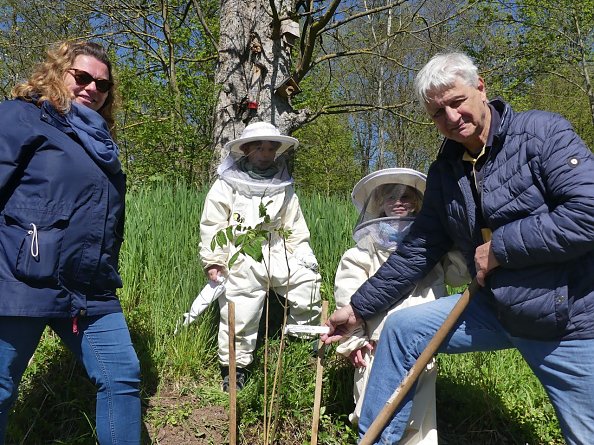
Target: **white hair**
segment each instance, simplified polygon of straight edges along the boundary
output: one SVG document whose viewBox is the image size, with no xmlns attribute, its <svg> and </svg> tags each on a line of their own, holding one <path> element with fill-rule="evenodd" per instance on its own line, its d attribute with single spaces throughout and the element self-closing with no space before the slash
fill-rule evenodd
<svg viewBox="0 0 594 445">
<path fill-rule="evenodd" d="M 467 85 L 475 87 L 479 86 L 479 80 L 478 69 L 470 58 L 466 54 L 459 52 L 451 52 L 447 53 L 439 53 L 432 57 L 428 63 L 420 70 L 415 79 L 414 84 L 414 89 L 417 96 L 421 103 L 427 103 L 429 100 L 429 92 L 451 87 L 455 84 L 456 80 L 461 80 Z"/>
</svg>

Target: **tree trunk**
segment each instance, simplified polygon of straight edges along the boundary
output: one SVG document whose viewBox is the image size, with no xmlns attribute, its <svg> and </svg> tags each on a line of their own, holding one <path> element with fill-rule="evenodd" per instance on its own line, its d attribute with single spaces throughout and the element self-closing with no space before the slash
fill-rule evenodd
<svg viewBox="0 0 594 445">
<path fill-rule="evenodd" d="M 276 12 L 271 9 L 272 1 L 256 0 L 222 0 L 220 14 L 219 61 L 215 78 L 216 85 L 220 88 L 214 118 L 214 141 L 215 158 L 221 159 L 227 154 L 223 149 L 225 143 L 238 137 L 247 124 L 259 120 L 269 122 L 277 126 L 283 134 L 289 134 L 305 121 L 305 112 L 296 113 L 290 104 L 290 100 L 274 92 L 290 75 L 291 66 L 289 41 L 281 32 L 279 17 L 287 16 L 292 3 L 286 0 L 275 0 Z"/>
</svg>

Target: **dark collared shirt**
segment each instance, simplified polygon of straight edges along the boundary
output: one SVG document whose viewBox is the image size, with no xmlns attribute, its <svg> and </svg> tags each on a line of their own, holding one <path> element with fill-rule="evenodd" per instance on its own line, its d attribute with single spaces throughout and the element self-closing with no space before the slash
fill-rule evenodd
<svg viewBox="0 0 594 445">
<path fill-rule="evenodd" d="M 487 141 L 481 152 L 476 156 L 473 155 L 466 150 L 465 151 L 462 159 L 466 175 L 471 183 L 474 198 L 478 208 L 481 208 L 481 201 L 480 196 L 482 189 L 482 184 L 484 173 L 482 169 L 489 155 L 495 136 L 496 131 L 499 127 L 501 121 L 501 117 L 495 108 L 490 104 L 488 104 L 491 114 L 491 121 Z"/>
</svg>

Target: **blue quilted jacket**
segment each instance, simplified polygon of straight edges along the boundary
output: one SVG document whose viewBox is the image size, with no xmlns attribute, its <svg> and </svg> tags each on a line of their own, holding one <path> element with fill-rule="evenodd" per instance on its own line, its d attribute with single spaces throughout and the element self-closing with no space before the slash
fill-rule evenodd
<svg viewBox="0 0 594 445">
<path fill-rule="evenodd" d="M 594 157 L 566 120 L 556 114 L 540 111 L 516 113 L 504 102 L 497 100 L 491 102 L 502 118 L 484 168 L 484 178 L 481 191 L 482 209 L 477 208 L 461 159 L 464 150 L 460 144 L 446 139 L 436 160 L 430 167 L 423 207 L 407 237 L 374 276 L 361 286 L 351 299 L 354 310 L 365 319 L 377 312 L 391 306 L 408 294 L 414 283 L 427 273 L 448 250 L 455 246 L 464 254 L 470 271 L 474 274 L 474 250 L 483 242 L 477 216 L 482 211 L 483 220 L 492 231 L 492 245 L 496 258 L 502 264 L 490 273 L 485 287 L 476 298 L 485 298 L 490 302 L 502 324 L 512 335 L 538 339 L 594 338 Z"/>
<path fill-rule="evenodd" d="M 118 255 L 123 238 L 125 177 L 121 171 L 111 175 L 101 169 L 89 156 L 64 118 L 46 101 L 40 106 L 20 100 L 8 100 L 0 105 L 0 316 L 75 317 L 86 315 L 98 315 L 122 311 L 115 290 L 123 285 L 118 270 Z"/>
</svg>

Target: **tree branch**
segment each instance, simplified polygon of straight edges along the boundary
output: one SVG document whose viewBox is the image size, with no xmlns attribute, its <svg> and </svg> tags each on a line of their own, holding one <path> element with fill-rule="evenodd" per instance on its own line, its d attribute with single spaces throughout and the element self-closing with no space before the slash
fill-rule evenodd
<svg viewBox="0 0 594 445">
<path fill-rule="evenodd" d="M 351 21 L 374 14 L 374 13 L 389 9 L 400 5 L 406 2 L 408 0 L 399 0 L 399 1 L 382 6 L 371 9 L 366 10 L 348 17 L 342 20 L 334 22 L 330 25 L 324 28 L 321 32 L 326 32 L 341 26 Z"/>
<path fill-rule="evenodd" d="M 326 24 L 330 21 L 341 2 L 341 0 L 332 0 L 327 10 L 319 20 L 312 23 L 306 29 L 304 25 L 304 37 L 301 58 L 295 71 L 294 77 L 297 82 L 299 82 L 309 70 L 317 37 L 320 32 Z M 310 2 L 310 8 L 313 8 L 313 2 Z"/>
<path fill-rule="evenodd" d="M 219 51 L 218 43 L 216 39 L 210 29 L 204 18 L 204 16 L 198 0 L 192 0 L 193 5 L 200 22 L 204 30 L 211 42 L 211 43 L 218 53 Z"/>
</svg>

